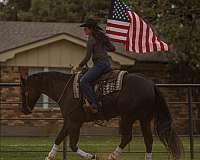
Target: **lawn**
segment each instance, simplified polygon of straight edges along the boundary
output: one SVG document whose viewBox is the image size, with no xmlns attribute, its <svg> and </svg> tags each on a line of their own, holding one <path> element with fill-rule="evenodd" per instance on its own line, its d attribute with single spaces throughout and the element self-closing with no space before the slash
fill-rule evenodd
<svg viewBox="0 0 200 160">
<path fill-rule="evenodd" d="M 35 137 L 19 138 L 21 137 L 16 138 L 12 137 L 0 137 L 0 160 L 43 160 L 48 153 L 51 148 L 54 138 Z M 94 136 L 82 136 L 80 140 L 79 145 L 83 150 L 88 151 L 95 153 L 102 159 L 106 159 L 109 153 L 116 147 L 119 142 L 120 138 L 118 137 Z M 120 160 L 144 160 L 144 155 L 145 147 L 143 141 L 143 139 L 139 137 L 135 137 L 131 143 L 124 151 L 124 153 L 120 156 Z M 153 154 L 153 160 L 161 160 L 170 159 L 164 148 L 156 138 L 154 139 Z M 184 160 L 190 160 L 189 147 L 189 138 L 181 138 L 184 145 L 185 152 L 185 156 Z M 195 160 L 199 159 L 200 155 L 200 138 L 195 138 L 194 141 Z M 80 158 L 71 152 L 67 152 L 68 159 L 73 160 L 80 160 Z M 59 152 L 56 160 L 62 160 L 62 147 L 60 147 L 60 152 Z M 69 147 L 67 151 L 70 151 Z"/>
</svg>

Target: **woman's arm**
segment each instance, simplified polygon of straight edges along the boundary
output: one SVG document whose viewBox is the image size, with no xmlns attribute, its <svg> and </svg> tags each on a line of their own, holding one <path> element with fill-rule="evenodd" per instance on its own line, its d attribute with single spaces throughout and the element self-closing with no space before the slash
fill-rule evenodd
<svg viewBox="0 0 200 160">
<path fill-rule="evenodd" d="M 86 54 L 84 58 L 79 65 L 80 68 L 87 64 L 87 63 L 90 59 L 93 51 L 94 45 L 94 40 L 90 38 L 87 43 Z"/>
<path fill-rule="evenodd" d="M 106 45 L 106 50 L 109 52 L 114 52 L 115 51 L 115 47 L 108 38 Z"/>
</svg>

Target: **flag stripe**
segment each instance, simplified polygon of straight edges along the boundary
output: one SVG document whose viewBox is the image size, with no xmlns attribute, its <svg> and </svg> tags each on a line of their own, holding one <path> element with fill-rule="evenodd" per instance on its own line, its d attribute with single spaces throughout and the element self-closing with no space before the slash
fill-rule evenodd
<svg viewBox="0 0 200 160">
<path fill-rule="evenodd" d="M 140 17 L 139 20 L 140 25 L 139 36 L 139 52 L 142 53 L 143 52 L 142 45 L 143 41 L 142 43 L 143 37 L 143 23 Z"/>
<path fill-rule="evenodd" d="M 118 39 L 124 41 L 128 40 L 127 39 L 127 37 L 115 35 L 111 34 L 108 34 L 106 35 L 113 39 Z"/>
<path fill-rule="evenodd" d="M 134 13 L 136 20 L 136 31 L 135 44 L 135 49 L 138 54 L 139 52 L 139 39 L 140 27 L 140 23 L 138 15 L 135 13 Z"/>
<path fill-rule="evenodd" d="M 107 27 L 111 27 L 115 28 L 124 29 L 128 30 L 130 25 L 129 26 L 125 26 L 118 24 L 107 23 Z"/>
<path fill-rule="evenodd" d="M 146 23 L 143 22 L 145 21 L 142 21 L 143 25 L 143 31 L 142 44 L 142 53 L 145 53 L 146 51 L 146 40 L 147 34 L 146 36 L 147 31 L 147 27 Z"/>
<path fill-rule="evenodd" d="M 161 48 L 160 43 L 155 35 L 155 41 L 157 49 L 157 51 L 161 51 Z"/>
<path fill-rule="evenodd" d="M 164 46 L 164 50 L 167 51 L 169 50 L 169 48 L 167 44 L 163 42 Z"/>
<path fill-rule="evenodd" d="M 114 24 L 123 26 L 127 26 L 127 27 L 131 24 L 129 22 L 125 22 L 114 20 L 108 19 L 107 22 L 111 24 Z"/>
<path fill-rule="evenodd" d="M 160 41 L 161 51 L 164 50 L 164 45 L 162 41 Z"/>
<path fill-rule="evenodd" d="M 151 28 L 148 29 L 150 29 L 149 36 L 149 43 L 148 41 L 150 48 L 150 52 L 153 52 L 154 48 L 153 50 L 153 42 L 152 44 L 153 38 L 153 32 Z"/>
<path fill-rule="evenodd" d="M 145 41 L 146 47 L 146 52 L 150 52 L 150 48 L 149 41 L 150 35 L 149 37 L 150 32 L 149 34 L 150 30 L 149 25 L 147 25 L 146 36 L 146 43 Z"/>
<path fill-rule="evenodd" d="M 112 34 L 118 36 L 122 36 L 127 38 L 127 33 L 115 32 L 116 31 L 107 30 L 107 32 L 106 33 L 111 35 Z"/>
<path fill-rule="evenodd" d="M 152 37 L 153 49 L 154 51 L 158 51 L 157 50 L 156 37 L 154 31 L 153 34 L 153 39 Z"/>
<path fill-rule="evenodd" d="M 135 23 L 131 22 L 129 32 L 128 38 L 128 43 L 126 43 L 127 52 L 128 51 L 132 52 L 134 49 L 133 45 L 132 47 L 133 43 L 132 41 L 134 40 L 131 38 L 129 38 L 129 37 L 133 37 L 134 32 L 133 34 L 134 29 L 133 31 L 133 24 Z M 127 12 L 129 13 L 129 16 L 133 22 L 133 20 L 132 16 L 133 16 L 131 12 Z"/>
<path fill-rule="evenodd" d="M 136 52 L 136 42 L 135 44 L 136 38 L 136 29 L 133 29 L 135 28 L 136 28 L 136 17 L 135 16 L 131 16 L 132 24 L 133 28 L 132 29 L 134 30 L 131 32 L 133 32 L 133 36 L 128 38 L 133 39 L 132 44 L 133 48 L 133 52 Z M 129 14 L 134 15 L 132 13 Z"/>
<path fill-rule="evenodd" d="M 112 31 L 122 33 L 128 33 L 128 29 L 124 29 L 113 27 L 107 26 L 106 29 L 108 31 Z"/>
</svg>

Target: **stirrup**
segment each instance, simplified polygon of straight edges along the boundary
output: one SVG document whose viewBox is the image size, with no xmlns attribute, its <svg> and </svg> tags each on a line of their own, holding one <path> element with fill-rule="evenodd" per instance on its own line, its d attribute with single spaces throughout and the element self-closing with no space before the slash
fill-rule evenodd
<svg viewBox="0 0 200 160">
<path fill-rule="evenodd" d="M 95 108 L 91 105 L 89 103 L 86 98 L 85 100 L 84 98 L 85 103 L 83 105 L 84 110 L 87 112 L 95 114 L 98 113 L 98 108 Z"/>
<path fill-rule="evenodd" d="M 94 108 L 93 106 L 89 105 L 90 106 L 85 106 L 86 110 L 90 113 L 96 114 L 97 112 L 98 114 L 98 108 Z"/>
</svg>

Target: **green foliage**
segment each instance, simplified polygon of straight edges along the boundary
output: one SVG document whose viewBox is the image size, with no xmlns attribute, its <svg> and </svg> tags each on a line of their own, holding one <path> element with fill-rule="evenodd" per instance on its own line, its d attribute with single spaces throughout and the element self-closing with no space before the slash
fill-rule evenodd
<svg viewBox="0 0 200 160">
<path fill-rule="evenodd" d="M 46 22 L 44 21 L 57 22 L 81 22 L 85 20 L 86 18 L 91 17 L 98 19 L 103 22 L 106 18 L 108 15 L 109 8 L 110 2 L 105 0 L 101 1 L 89 0 L 31 0 L 19 0 L 21 1 L 13 0 L 9 0 L 8 4 L 4 6 L 0 6 L 1 9 L 2 7 L 2 11 L 0 11 L 0 20 L 18 20 L 22 21 L 26 20 L 30 21 L 41 21 Z"/>
<path fill-rule="evenodd" d="M 65 20 L 69 18 L 69 14 L 67 3 L 67 1 L 59 0 L 53 1 L 55 0 L 32 0 L 32 4 L 30 9 L 30 13 L 31 13 L 33 17 L 32 18 L 33 21 L 41 21 L 46 22 L 46 21 L 50 22 L 54 22 L 57 21 L 62 22 L 67 21 Z"/>
<path fill-rule="evenodd" d="M 160 15 L 161 15 L 157 23 L 162 33 L 166 33 L 168 36 L 168 41 L 174 44 L 175 51 L 171 54 L 174 54 L 174 59 L 171 65 L 171 73 L 175 80 L 179 80 L 179 82 L 192 83 L 200 83 L 200 42 L 199 44 L 200 38 L 200 26 L 199 28 L 200 20 L 200 2 L 195 0 L 191 0 L 185 1 L 182 0 L 170 1 L 167 0 L 162 2 L 160 6 L 157 10 Z"/>
<path fill-rule="evenodd" d="M 8 2 L 6 3 L 0 3 L 0 20 L 5 20 L 14 21 L 21 20 L 18 15 L 19 12 L 22 11 L 27 12 L 30 8 L 31 4 L 31 0 L 10 0 L 5 2 Z"/>
</svg>

